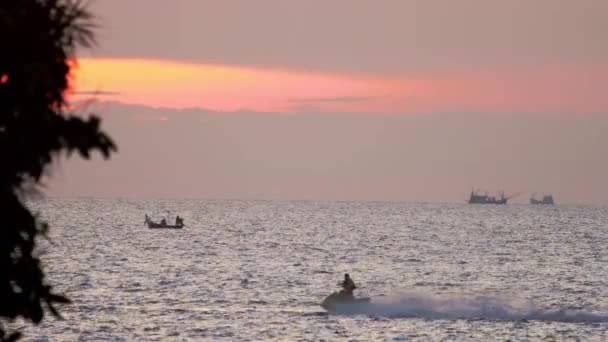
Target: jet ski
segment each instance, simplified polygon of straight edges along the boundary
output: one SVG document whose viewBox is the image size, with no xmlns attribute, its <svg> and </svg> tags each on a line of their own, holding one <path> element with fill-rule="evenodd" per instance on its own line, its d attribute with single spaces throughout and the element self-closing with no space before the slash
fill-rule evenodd
<svg viewBox="0 0 608 342">
<path fill-rule="evenodd" d="M 361 304 L 365 304 L 370 302 L 370 297 L 356 298 L 351 294 L 347 293 L 343 291 L 335 292 L 326 297 L 320 305 L 327 311 L 336 311 L 342 308 L 346 308 L 351 305 Z"/>
</svg>

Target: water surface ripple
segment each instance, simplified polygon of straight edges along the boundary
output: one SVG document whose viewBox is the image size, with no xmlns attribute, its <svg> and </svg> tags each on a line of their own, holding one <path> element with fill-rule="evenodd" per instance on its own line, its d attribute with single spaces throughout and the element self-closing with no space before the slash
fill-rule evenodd
<svg viewBox="0 0 608 342">
<path fill-rule="evenodd" d="M 37 200 L 30 205 L 51 225 L 50 242 L 41 242 L 41 252 L 51 282 L 74 302 L 61 308 L 66 320 L 48 319 L 36 327 L 18 323 L 28 340 L 82 341 L 287 340 L 475 340 L 608 339 L 608 231 L 608 208 L 586 206 L 486 206 L 482 205 L 360 202 L 62 199 Z M 340 314 L 328 314 L 317 304 L 335 288 L 343 273 L 348 271 L 360 286 L 359 294 L 372 297 L 371 305 Z M 142 224 L 145 212 L 157 218 L 167 212 L 184 217 L 188 226 L 182 230 L 149 230 Z"/>
</svg>

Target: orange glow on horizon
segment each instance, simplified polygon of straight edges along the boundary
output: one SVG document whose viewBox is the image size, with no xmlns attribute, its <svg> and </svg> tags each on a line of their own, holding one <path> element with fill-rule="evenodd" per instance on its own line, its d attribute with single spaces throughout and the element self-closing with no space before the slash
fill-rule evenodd
<svg viewBox="0 0 608 342">
<path fill-rule="evenodd" d="M 385 96 L 391 92 L 395 82 L 373 77 L 341 75 L 337 74 L 296 72 L 258 68 L 204 64 L 177 63 L 164 61 L 140 59 L 93 59 L 85 58 L 78 61 L 78 66 L 74 69 L 75 85 L 75 92 L 86 92 L 115 93 L 114 98 L 121 101 L 159 107 L 171 107 L 176 108 L 199 107 L 222 111 L 246 109 L 260 111 L 289 111 L 298 103 L 316 99 L 325 104 L 341 105 L 345 107 L 352 107 L 354 100 Z"/>
<path fill-rule="evenodd" d="M 187 63 L 147 59 L 91 58 L 80 58 L 73 72 L 73 88 L 75 96 L 110 95 L 109 99 L 127 103 L 158 107 L 185 108 L 197 107 L 220 111 L 246 110 L 272 112 L 287 112 L 310 111 L 416 113 L 434 112 L 543 113 L 608 113 L 608 100 L 601 92 L 608 84 L 608 66 L 550 66 L 510 70 L 504 69 L 491 72 L 446 73 L 442 75 L 402 76 L 370 75 L 317 72 L 224 65 Z"/>
</svg>

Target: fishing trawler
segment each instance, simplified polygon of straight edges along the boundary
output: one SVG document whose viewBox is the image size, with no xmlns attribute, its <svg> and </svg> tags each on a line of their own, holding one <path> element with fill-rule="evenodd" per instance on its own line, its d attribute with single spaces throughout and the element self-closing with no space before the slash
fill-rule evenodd
<svg viewBox="0 0 608 342">
<path fill-rule="evenodd" d="M 554 200 L 552 194 L 544 195 L 541 200 L 539 200 L 535 199 L 535 195 L 534 193 L 530 199 L 530 204 L 539 204 L 552 205 L 554 204 Z"/>
<path fill-rule="evenodd" d="M 490 196 L 486 193 L 482 195 L 473 189 L 472 189 L 468 203 L 471 204 L 507 204 L 508 200 L 516 195 L 509 196 L 505 196 L 504 190 L 499 192 L 499 197 Z"/>
</svg>

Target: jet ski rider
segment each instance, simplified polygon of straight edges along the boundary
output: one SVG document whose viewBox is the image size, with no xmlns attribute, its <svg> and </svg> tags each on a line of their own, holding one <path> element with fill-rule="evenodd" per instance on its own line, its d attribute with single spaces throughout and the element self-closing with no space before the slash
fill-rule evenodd
<svg viewBox="0 0 608 342">
<path fill-rule="evenodd" d="M 355 283 L 353 281 L 350 277 L 348 273 L 347 273 L 345 274 L 344 275 L 344 279 L 342 283 L 341 281 L 341 285 L 343 288 L 342 292 L 346 295 L 350 297 L 354 297 L 353 292 L 356 287 Z"/>
</svg>

